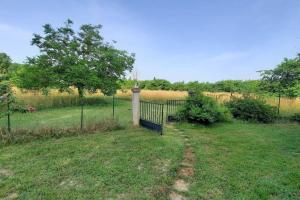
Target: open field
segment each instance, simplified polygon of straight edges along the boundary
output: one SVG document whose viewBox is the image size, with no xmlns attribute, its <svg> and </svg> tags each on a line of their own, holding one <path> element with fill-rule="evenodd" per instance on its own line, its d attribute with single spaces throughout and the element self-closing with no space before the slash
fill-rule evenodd
<svg viewBox="0 0 300 200">
<path fill-rule="evenodd" d="M 32 105 L 38 108 L 46 108 L 59 107 L 70 106 L 75 104 L 79 105 L 79 100 L 77 96 L 77 92 L 75 90 L 72 94 L 64 93 L 60 93 L 56 90 L 52 90 L 49 96 L 45 96 L 38 92 L 27 92 L 25 93 L 16 88 L 14 88 L 15 93 L 17 98 L 22 102 L 27 105 Z M 154 90 L 141 90 L 141 99 L 145 100 L 164 101 L 170 99 L 184 99 L 189 94 L 185 91 L 176 91 Z M 295 113 L 300 112 L 300 99 L 298 98 L 294 99 L 282 98 L 281 103 L 281 108 L 280 110 L 283 116 L 291 115 Z M 214 92 L 216 93 L 205 92 L 205 94 L 214 98 L 220 102 L 224 102 L 230 100 L 230 93 L 222 92 Z M 95 94 L 87 94 L 87 98 L 91 104 L 96 105 L 97 101 L 101 101 L 106 100 L 111 101 L 111 97 L 105 97 L 99 92 Z M 122 99 L 131 99 L 131 91 L 118 91 L 115 97 Z M 273 97 L 270 97 L 265 100 L 272 105 L 277 106 L 277 98 Z M 235 96 L 242 96 L 239 94 L 232 94 Z"/>
<path fill-rule="evenodd" d="M 191 144 L 194 149 L 196 156 L 195 176 L 192 181 L 192 185 L 188 195 L 190 199 L 300 199 L 300 126 L 295 124 L 281 124 L 263 125 L 239 122 L 235 122 L 230 124 L 219 124 L 211 127 L 207 127 L 196 125 L 178 125 L 190 138 Z"/>
</svg>

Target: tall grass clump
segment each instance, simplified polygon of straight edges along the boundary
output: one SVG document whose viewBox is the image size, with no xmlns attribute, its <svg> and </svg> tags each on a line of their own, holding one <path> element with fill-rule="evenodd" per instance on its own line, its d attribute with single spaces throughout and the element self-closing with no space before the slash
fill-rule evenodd
<svg viewBox="0 0 300 200">
<path fill-rule="evenodd" d="M 98 132 L 118 130 L 124 128 L 120 124 L 118 118 L 107 118 L 101 121 L 93 123 L 89 123 L 81 130 L 79 126 L 76 126 L 64 128 L 44 127 L 36 129 L 15 129 L 9 133 L 6 128 L 0 128 L 0 145 L 4 145 L 17 143 L 21 143 L 35 140 L 39 139 L 52 138 L 58 138 L 68 136 L 91 134 Z"/>
<path fill-rule="evenodd" d="M 71 96 L 45 96 L 43 97 L 39 96 L 25 97 L 18 99 L 18 104 L 24 106 L 24 107 L 31 106 L 32 106 L 39 110 L 43 109 L 54 108 L 58 108 L 76 106 L 80 106 L 80 101 L 79 97 L 69 95 Z M 108 98 L 91 96 L 92 97 L 88 97 L 84 98 L 84 104 L 87 105 L 104 105 L 109 103 L 109 102 Z"/>
</svg>

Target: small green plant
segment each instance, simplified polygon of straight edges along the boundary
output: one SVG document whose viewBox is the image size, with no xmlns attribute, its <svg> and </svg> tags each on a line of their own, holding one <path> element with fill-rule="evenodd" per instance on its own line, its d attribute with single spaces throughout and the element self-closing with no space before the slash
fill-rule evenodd
<svg viewBox="0 0 300 200">
<path fill-rule="evenodd" d="M 276 119 L 277 115 L 276 112 L 276 108 L 267 104 L 266 103 L 266 102 L 260 99 L 256 99 L 252 97 L 245 97 L 241 98 L 234 98 L 230 101 L 226 103 L 226 105 L 229 109 L 234 117 L 242 120 L 258 122 L 263 123 L 268 123 L 272 122 Z"/>
<path fill-rule="evenodd" d="M 291 120 L 296 122 L 300 123 L 300 113 L 295 113 L 292 117 L 291 115 Z"/>
<path fill-rule="evenodd" d="M 200 93 L 196 93 L 198 94 L 188 97 L 186 104 L 176 113 L 175 118 L 176 120 L 180 121 L 187 120 L 188 122 L 204 124 L 209 125 L 207 124 L 212 124 L 218 122 L 230 121 L 231 117 L 230 112 L 224 107 L 220 105 L 214 100 L 210 97 L 205 96 Z"/>
<path fill-rule="evenodd" d="M 28 108 L 26 106 L 20 105 L 13 105 L 11 109 L 12 109 L 13 112 L 27 113 L 28 112 Z"/>
</svg>

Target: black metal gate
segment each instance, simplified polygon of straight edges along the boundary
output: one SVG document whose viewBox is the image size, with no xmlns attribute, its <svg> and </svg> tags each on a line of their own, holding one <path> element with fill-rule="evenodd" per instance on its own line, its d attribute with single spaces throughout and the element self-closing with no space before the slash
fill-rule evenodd
<svg viewBox="0 0 300 200">
<path fill-rule="evenodd" d="M 174 116 L 179 109 L 186 104 L 187 100 L 167 100 L 167 103 L 166 120 L 168 122 L 174 121 Z"/>
<path fill-rule="evenodd" d="M 156 131 L 160 132 L 162 136 L 163 131 L 164 111 L 164 104 L 157 103 L 145 101 L 140 101 L 140 125 L 146 128 Z"/>
</svg>

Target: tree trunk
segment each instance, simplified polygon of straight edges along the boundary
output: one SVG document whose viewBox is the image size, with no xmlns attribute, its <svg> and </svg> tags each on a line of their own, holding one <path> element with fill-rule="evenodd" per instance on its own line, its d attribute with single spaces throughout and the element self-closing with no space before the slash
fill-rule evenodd
<svg viewBox="0 0 300 200">
<path fill-rule="evenodd" d="M 281 98 L 281 94 L 280 92 L 278 96 L 278 101 L 277 112 L 278 116 L 280 114 L 280 110 Z"/>
<path fill-rule="evenodd" d="M 80 124 L 80 129 L 82 132 L 83 128 L 83 104 L 84 106 L 83 97 L 83 89 L 79 87 L 78 90 L 79 97 L 81 109 Z"/>
<path fill-rule="evenodd" d="M 115 111 L 115 96 L 113 94 L 113 117 L 114 119 Z"/>
</svg>

